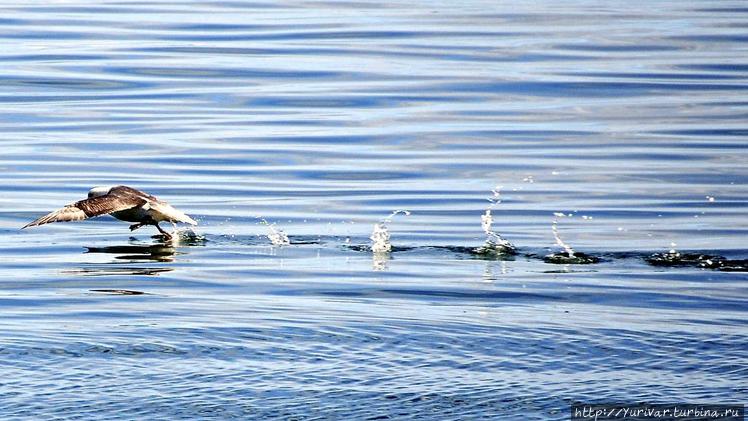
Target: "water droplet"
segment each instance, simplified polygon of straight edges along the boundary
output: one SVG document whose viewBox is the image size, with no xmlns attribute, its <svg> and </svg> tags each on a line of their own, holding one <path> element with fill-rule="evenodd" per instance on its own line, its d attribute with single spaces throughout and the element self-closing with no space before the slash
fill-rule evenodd
<svg viewBox="0 0 748 421">
<path fill-rule="evenodd" d="M 564 249 L 567 254 L 570 258 L 573 258 L 575 253 L 571 246 L 567 243 L 566 243 L 561 239 L 560 234 L 558 230 L 558 219 L 565 216 L 565 214 L 561 212 L 554 212 L 555 218 L 553 219 L 551 228 L 556 244 Z M 570 213 L 569 216 L 573 216 Z"/>
</svg>

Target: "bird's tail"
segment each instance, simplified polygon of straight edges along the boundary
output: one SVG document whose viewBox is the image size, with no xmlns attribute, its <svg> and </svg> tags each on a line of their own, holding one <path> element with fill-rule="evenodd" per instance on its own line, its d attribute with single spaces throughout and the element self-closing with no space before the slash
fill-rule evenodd
<svg viewBox="0 0 748 421">
<path fill-rule="evenodd" d="M 182 221 L 191 225 L 198 225 L 197 221 L 185 214 L 183 214 L 184 218 Z"/>
<path fill-rule="evenodd" d="M 192 225 L 198 225 L 198 222 L 194 220 L 194 219 L 182 212 L 177 210 L 172 207 L 170 215 L 169 215 L 174 222 L 181 222 L 186 223 Z"/>
</svg>

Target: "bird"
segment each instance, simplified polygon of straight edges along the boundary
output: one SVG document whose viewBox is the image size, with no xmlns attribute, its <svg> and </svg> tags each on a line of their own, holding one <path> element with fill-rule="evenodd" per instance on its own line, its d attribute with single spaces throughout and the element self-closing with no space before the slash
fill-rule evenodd
<svg viewBox="0 0 748 421">
<path fill-rule="evenodd" d="M 166 202 L 137 189 L 122 185 L 115 186 L 101 186 L 93 187 L 88 193 L 88 198 L 73 203 L 39 218 L 22 227 L 21 229 L 56 222 L 79 221 L 106 214 L 110 215 L 120 220 L 135 223 L 128 228 L 133 231 L 144 226 L 152 225 L 169 240 L 173 236 L 159 226 L 159 222 L 181 222 L 193 225 L 197 225 L 196 221 L 187 215 L 171 206 Z"/>
</svg>

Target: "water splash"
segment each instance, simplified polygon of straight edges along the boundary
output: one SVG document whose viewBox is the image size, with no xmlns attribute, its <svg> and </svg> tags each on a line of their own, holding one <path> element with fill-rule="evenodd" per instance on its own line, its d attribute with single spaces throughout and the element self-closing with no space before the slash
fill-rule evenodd
<svg viewBox="0 0 748 421">
<path fill-rule="evenodd" d="M 198 233 L 191 227 L 179 227 L 174 223 L 172 222 L 173 229 L 171 233 L 171 238 L 168 239 L 168 243 L 174 246 L 188 246 L 204 244 L 207 240 L 205 236 Z"/>
<path fill-rule="evenodd" d="M 390 234 L 387 226 L 397 214 L 402 214 L 409 217 L 411 211 L 403 210 L 396 210 L 381 221 L 375 224 L 370 238 L 372 241 L 371 250 L 375 253 L 384 253 L 392 251 L 392 246 L 390 240 Z"/>
<path fill-rule="evenodd" d="M 511 254 L 517 250 L 509 241 L 505 239 L 498 233 L 494 231 L 492 226 L 493 222 L 492 210 L 502 201 L 501 196 L 501 190 L 502 186 L 496 186 L 492 191 L 492 196 L 487 199 L 490 203 L 484 214 L 481 217 L 481 225 L 486 235 L 486 240 L 483 246 L 480 247 L 475 251 L 480 254 Z"/>
<path fill-rule="evenodd" d="M 552 231 L 556 244 L 564 249 L 564 250 L 570 258 L 574 258 L 575 253 L 571 246 L 567 243 L 562 240 L 559 233 L 558 228 L 558 223 L 559 219 L 567 216 L 565 213 L 559 212 L 554 212 L 554 218 L 552 222 Z M 567 215 L 570 217 L 573 215 L 572 214 Z"/>
<path fill-rule="evenodd" d="M 579 252 L 574 251 L 572 247 L 561 238 L 558 228 L 559 219 L 566 217 L 572 217 L 573 214 L 565 214 L 561 212 L 554 212 L 554 217 L 551 228 L 556 244 L 565 250 L 559 253 L 554 253 L 546 256 L 542 259 L 547 263 L 560 264 L 593 264 L 601 261 L 602 260 L 598 257 Z"/>
<path fill-rule="evenodd" d="M 276 229 L 275 223 L 270 224 L 267 220 L 260 216 L 255 217 L 260 220 L 260 222 L 268 228 L 269 232 L 266 236 L 270 240 L 273 245 L 277 246 L 281 246 L 290 245 L 290 241 L 286 233 L 281 229 Z"/>
<path fill-rule="evenodd" d="M 371 248 L 373 252 L 378 253 L 391 251 L 390 234 L 386 226 L 383 222 L 375 223 L 370 239 L 372 240 L 372 244 Z"/>
<path fill-rule="evenodd" d="M 729 260 L 722 256 L 699 253 L 680 252 L 676 250 L 676 244 L 673 242 L 669 251 L 665 253 L 655 253 L 645 258 L 646 262 L 653 266 L 678 267 L 695 267 L 707 269 L 716 269 L 730 271 L 735 270 L 740 268 L 742 262 L 737 260 Z"/>
</svg>

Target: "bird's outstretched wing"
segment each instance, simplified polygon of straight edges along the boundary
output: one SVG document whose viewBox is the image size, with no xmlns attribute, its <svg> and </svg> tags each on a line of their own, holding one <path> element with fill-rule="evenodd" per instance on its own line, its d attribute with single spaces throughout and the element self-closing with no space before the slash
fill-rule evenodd
<svg viewBox="0 0 748 421">
<path fill-rule="evenodd" d="M 106 195 L 82 200 L 66 206 L 61 209 L 50 213 L 22 227 L 22 229 L 29 227 L 55 222 L 63 222 L 84 220 L 93 217 L 114 212 L 128 209 L 145 204 L 146 200 L 140 197 L 133 195 L 126 195 L 108 194 Z"/>
</svg>

